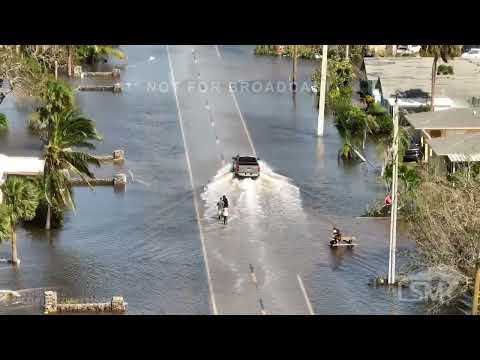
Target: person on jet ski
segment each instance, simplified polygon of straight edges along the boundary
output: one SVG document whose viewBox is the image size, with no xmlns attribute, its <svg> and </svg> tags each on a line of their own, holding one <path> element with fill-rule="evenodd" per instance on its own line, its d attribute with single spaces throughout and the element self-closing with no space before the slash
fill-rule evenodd
<svg viewBox="0 0 480 360">
<path fill-rule="evenodd" d="M 331 241 L 330 242 L 331 245 L 335 244 L 339 244 L 341 241 L 341 233 L 339 229 L 334 226 L 332 231 L 333 235 L 333 237 Z"/>
</svg>

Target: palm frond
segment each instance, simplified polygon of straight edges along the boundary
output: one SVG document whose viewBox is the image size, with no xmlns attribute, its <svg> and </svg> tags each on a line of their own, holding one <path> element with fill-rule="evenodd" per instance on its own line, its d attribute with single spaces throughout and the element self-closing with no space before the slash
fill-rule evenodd
<svg viewBox="0 0 480 360">
<path fill-rule="evenodd" d="M 9 220 L 10 216 L 8 207 L 4 204 L 0 202 L 0 241 L 9 239 L 11 232 L 11 228 Z"/>
<path fill-rule="evenodd" d="M 39 196 L 38 189 L 32 181 L 23 178 L 12 176 L 7 178 L 6 182 L 1 186 L 5 204 L 10 214 L 10 216 L 14 223 L 20 220 L 31 220 L 35 215 L 39 200 Z"/>
</svg>

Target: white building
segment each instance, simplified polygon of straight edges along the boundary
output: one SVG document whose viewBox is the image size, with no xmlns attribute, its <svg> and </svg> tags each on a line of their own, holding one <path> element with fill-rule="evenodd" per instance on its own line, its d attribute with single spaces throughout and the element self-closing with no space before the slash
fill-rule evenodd
<svg viewBox="0 0 480 360">
<path fill-rule="evenodd" d="M 0 153 L 0 185 L 4 183 L 8 175 L 27 176 L 35 176 L 42 175 L 44 167 L 45 161 L 42 159 L 34 157 L 17 157 L 7 156 Z M 0 190 L 0 203 L 2 200 L 2 195 Z"/>
</svg>

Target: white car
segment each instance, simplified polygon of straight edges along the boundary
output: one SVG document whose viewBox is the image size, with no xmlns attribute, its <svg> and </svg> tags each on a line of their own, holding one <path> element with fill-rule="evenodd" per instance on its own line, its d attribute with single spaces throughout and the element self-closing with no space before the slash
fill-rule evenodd
<svg viewBox="0 0 480 360">
<path fill-rule="evenodd" d="M 462 54 L 461 57 L 465 59 L 480 59 L 480 48 L 473 48 L 469 50 L 469 51 Z"/>
<path fill-rule="evenodd" d="M 397 55 L 401 55 L 406 54 L 410 55 L 417 54 L 419 53 L 421 49 L 421 45 L 398 45 L 396 51 Z"/>
</svg>

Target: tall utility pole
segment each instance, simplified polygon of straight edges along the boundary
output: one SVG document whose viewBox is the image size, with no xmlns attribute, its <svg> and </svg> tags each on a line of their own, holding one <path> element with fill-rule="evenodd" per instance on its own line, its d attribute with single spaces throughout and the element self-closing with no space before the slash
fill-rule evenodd
<svg viewBox="0 0 480 360">
<path fill-rule="evenodd" d="M 391 285 L 395 283 L 395 271 L 396 249 L 396 235 L 397 213 L 398 202 L 397 200 L 398 166 L 398 146 L 399 140 L 398 136 L 399 124 L 399 114 L 397 100 L 396 101 L 394 107 L 393 125 L 394 129 L 393 138 L 393 168 L 392 179 L 391 194 L 392 198 L 391 213 L 390 240 L 388 283 Z"/>
<path fill-rule="evenodd" d="M 292 73 L 292 91 L 296 92 L 296 83 L 297 65 L 297 45 L 294 45 L 293 48 L 293 66 Z"/>
<path fill-rule="evenodd" d="M 324 132 L 324 125 L 325 107 L 326 85 L 327 72 L 328 50 L 328 45 L 323 45 L 322 52 L 321 80 L 320 88 L 319 111 L 318 117 L 317 136 L 323 136 Z"/>
<path fill-rule="evenodd" d="M 472 315 L 478 315 L 479 310 L 480 290 L 480 257 L 478 260 L 477 258 L 476 268 L 476 272 L 474 289 L 473 298 Z"/>
</svg>

